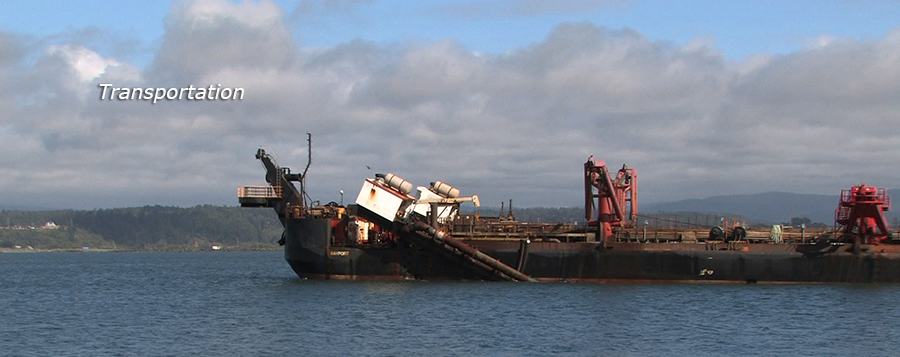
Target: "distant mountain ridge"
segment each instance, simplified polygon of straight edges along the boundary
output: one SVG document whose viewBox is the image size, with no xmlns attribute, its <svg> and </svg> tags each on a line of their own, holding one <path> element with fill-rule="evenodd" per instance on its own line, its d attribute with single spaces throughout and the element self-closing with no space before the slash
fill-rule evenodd
<svg viewBox="0 0 900 357">
<path fill-rule="evenodd" d="M 734 195 L 716 196 L 700 199 L 690 199 L 671 202 L 642 204 L 638 207 L 642 213 L 651 214 L 655 212 L 687 212 L 739 214 L 745 217 L 773 223 L 786 222 L 795 217 L 808 217 L 814 222 L 832 224 L 834 220 L 834 212 L 839 202 L 839 195 L 800 194 L 783 192 L 764 192 L 766 193 Z M 897 216 L 894 212 L 887 212 L 886 217 L 891 225 Z M 887 193 L 893 197 L 900 197 L 900 189 L 890 189 Z"/>
</svg>

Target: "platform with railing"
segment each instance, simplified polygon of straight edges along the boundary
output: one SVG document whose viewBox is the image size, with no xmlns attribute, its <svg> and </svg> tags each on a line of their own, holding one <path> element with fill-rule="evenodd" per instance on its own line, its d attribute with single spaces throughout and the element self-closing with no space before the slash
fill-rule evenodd
<svg viewBox="0 0 900 357">
<path fill-rule="evenodd" d="M 266 186 L 242 186 L 238 188 L 238 198 L 242 207 L 259 207 L 270 206 L 275 202 L 282 200 L 282 187 Z"/>
</svg>

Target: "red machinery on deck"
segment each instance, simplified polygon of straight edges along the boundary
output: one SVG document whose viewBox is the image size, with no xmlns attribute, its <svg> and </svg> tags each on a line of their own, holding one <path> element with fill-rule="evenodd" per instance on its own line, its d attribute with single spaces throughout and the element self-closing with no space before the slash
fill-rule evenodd
<svg viewBox="0 0 900 357">
<path fill-rule="evenodd" d="M 849 190 L 842 190 L 839 206 L 835 212 L 835 232 L 841 232 L 846 238 L 853 237 L 858 243 L 869 244 L 875 244 L 880 243 L 890 238 L 890 230 L 883 212 L 890 210 L 890 197 L 886 193 L 886 189 L 866 186 L 862 184 L 853 187 Z"/>
<path fill-rule="evenodd" d="M 619 170 L 615 178 L 612 178 L 604 161 L 595 162 L 592 155 L 584 165 L 585 187 L 585 216 L 590 226 L 597 226 L 597 241 L 605 242 L 608 237 L 613 237 L 612 227 L 633 227 L 637 212 L 637 171 L 629 168 L 625 165 Z M 598 214 L 594 215 L 595 206 Z"/>
</svg>

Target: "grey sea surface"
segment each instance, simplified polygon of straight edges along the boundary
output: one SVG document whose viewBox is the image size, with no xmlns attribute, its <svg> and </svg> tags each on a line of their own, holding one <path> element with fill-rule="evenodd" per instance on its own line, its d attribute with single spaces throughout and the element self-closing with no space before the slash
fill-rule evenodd
<svg viewBox="0 0 900 357">
<path fill-rule="evenodd" d="M 279 355 L 302 356 L 538 356 L 555 355 L 582 356 L 900 356 L 900 285 L 740 285 L 666 284 L 540 284 L 471 282 L 377 281 L 311 281 L 298 279 L 277 252 L 143 253 L 10 253 L 0 254 L 0 356 L 246 356 Z"/>
</svg>

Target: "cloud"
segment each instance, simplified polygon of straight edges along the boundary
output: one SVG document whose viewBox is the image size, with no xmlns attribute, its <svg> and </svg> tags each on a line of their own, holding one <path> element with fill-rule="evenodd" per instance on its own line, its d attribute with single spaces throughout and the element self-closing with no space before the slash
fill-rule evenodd
<svg viewBox="0 0 900 357">
<path fill-rule="evenodd" d="M 641 200 L 658 201 L 777 190 L 828 194 L 860 182 L 898 188 L 896 172 L 889 163 L 899 160 L 900 131 L 895 124 L 900 114 L 900 28 L 879 39 L 818 41 L 803 50 L 785 55 L 762 55 L 737 63 L 724 59 L 711 38 L 700 38 L 681 46 L 651 40 L 631 29 L 609 29 L 590 23 L 563 23 L 532 45 L 501 54 L 476 54 L 452 39 L 422 44 L 385 46 L 357 40 L 325 48 L 306 48 L 295 43 L 283 11 L 271 2 L 203 1 L 176 3 L 165 22 L 166 31 L 152 63 L 144 69 L 80 42 L 36 46 L 22 35 L 0 33 L 0 149 L 0 200 L 26 206 L 91 208 L 149 204 L 236 204 L 235 187 L 244 184 L 264 184 L 262 171 L 252 156 L 260 145 L 299 172 L 306 162 L 305 132 L 313 133 L 313 159 L 308 182 L 311 196 L 324 202 L 339 200 L 338 190 L 354 193 L 366 176 L 391 171 L 421 186 L 438 179 L 450 183 L 494 206 L 512 197 L 518 206 L 577 206 L 581 198 L 581 166 L 590 154 L 616 168 L 624 162 L 640 171 Z M 225 102 L 170 101 L 159 103 L 99 100 L 99 83 L 112 83 L 118 87 L 174 87 L 219 85 L 246 88 L 244 100 Z"/>
<path fill-rule="evenodd" d="M 47 52 L 48 56 L 59 56 L 66 61 L 69 68 L 74 72 L 76 83 L 81 83 L 88 82 L 102 75 L 110 67 L 117 67 L 122 64 L 112 59 L 106 59 L 82 46 L 72 45 L 49 46 Z"/>
<path fill-rule="evenodd" d="M 22 59 L 26 52 L 25 46 L 21 37 L 8 32 L 0 32 L 0 46 L 3 50 L 0 54 L 0 69 L 12 65 L 13 65 L 22 60 Z"/>
<path fill-rule="evenodd" d="M 361 24 L 366 22 L 356 15 L 359 8 L 374 3 L 374 0 L 300 0 L 291 11 L 288 17 L 288 23 L 305 27 L 312 26 L 333 29 L 341 29 L 343 23 L 350 22 Z"/>
<path fill-rule="evenodd" d="M 295 6 L 294 11 L 297 15 L 304 14 L 308 15 L 317 14 L 350 13 L 360 6 L 373 3 L 375 0 L 302 0 Z"/>
<path fill-rule="evenodd" d="M 276 68 L 289 64 L 294 54 L 290 31 L 285 27 L 282 10 L 270 1 L 233 3 L 217 0 L 197 0 L 199 1 L 177 3 L 165 20 L 165 37 L 151 69 L 151 77 L 165 83 L 188 80 L 196 80 L 199 75 L 220 69 L 243 68 L 247 69 Z"/>
<path fill-rule="evenodd" d="M 630 0 L 561 0 L 553 1 L 531 0 L 510 0 L 506 1 L 488 0 L 477 0 L 479 1 L 458 2 L 435 5 L 434 12 L 439 14 L 465 18 L 478 17 L 486 17 L 490 18 L 501 17 L 510 17 L 533 16 L 552 14 L 577 14 L 611 7 L 617 5 L 630 2 Z"/>
</svg>

